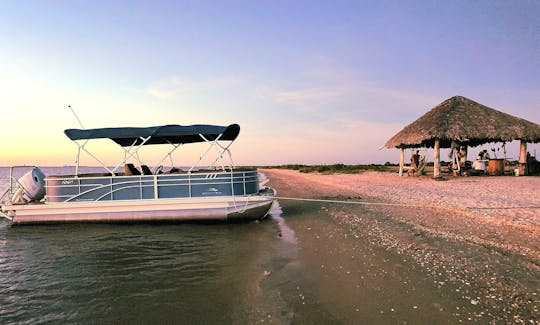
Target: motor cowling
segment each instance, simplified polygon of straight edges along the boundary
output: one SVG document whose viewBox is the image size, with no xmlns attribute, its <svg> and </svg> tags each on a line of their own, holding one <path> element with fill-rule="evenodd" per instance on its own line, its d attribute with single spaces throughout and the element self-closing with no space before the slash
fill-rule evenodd
<svg viewBox="0 0 540 325">
<path fill-rule="evenodd" d="M 25 203 L 39 201 L 45 196 L 45 175 L 39 168 L 35 167 L 32 170 L 26 173 L 18 179 L 18 183 L 19 187 L 15 192 L 12 197 L 12 203 Z"/>
</svg>

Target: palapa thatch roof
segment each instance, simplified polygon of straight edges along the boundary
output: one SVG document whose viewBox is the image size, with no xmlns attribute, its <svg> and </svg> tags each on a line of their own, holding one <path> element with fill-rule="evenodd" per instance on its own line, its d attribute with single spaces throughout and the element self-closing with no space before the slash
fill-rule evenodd
<svg viewBox="0 0 540 325">
<path fill-rule="evenodd" d="M 508 142 L 516 140 L 523 140 L 530 143 L 540 142 L 540 125 L 502 112 L 488 107 L 461 96 L 454 96 L 435 107 L 388 140 L 384 147 L 395 148 L 433 147 L 435 139 L 440 139 L 440 148 L 449 148 L 453 140 L 463 145 L 474 146 L 491 142 Z"/>
</svg>

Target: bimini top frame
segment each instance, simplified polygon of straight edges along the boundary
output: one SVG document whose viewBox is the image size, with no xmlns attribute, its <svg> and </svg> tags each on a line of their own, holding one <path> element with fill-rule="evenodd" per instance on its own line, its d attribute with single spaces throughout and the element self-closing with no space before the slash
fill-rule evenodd
<svg viewBox="0 0 540 325">
<path fill-rule="evenodd" d="M 64 131 L 67 137 L 73 141 L 78 147 L 76 165 L 76 175 L 78 172 L 81 149 L 87 153 L 113 175 L 114 175 L 117 169 L 128 161 L 132 157 L 141 163 L 139 157 L 138 152 L 144 145 L 159 144 L 168 144 L 174 146 L 157 165 L 162 162 L 183 144 L 192 143 L 205 142 L 209 145 L 207 149 L 195 164 L 190 168 L 189 172 L 191 172 L 209 152 L 213 148 L 217 149 L 218 155 L 211 167 L 214 167 L 219 160 L 224 171 L 225 168 L 222 162 L 223 155 L 226 151 L 230 159 L 230 165 L 231 171 L 234 166 L 229 148 L 235 140 L 239 134 L 240 128 L 239 124 L 232 124 L 228 126 L 198 125 L 185 126 L 177 125 L 169 125 L 149 127 L 130 127 L 108 128 L 86 129 L 68 129 Z M 85 148 L 90 139 L 101 139 L 107 138 L 112 140 L 123 148 L 125 152 L 124 159 L 116 166 L 112 169 L 108 167 L 98 158 Z M 231 141 L 226 147 L 217 141 Z"/>
</svg>

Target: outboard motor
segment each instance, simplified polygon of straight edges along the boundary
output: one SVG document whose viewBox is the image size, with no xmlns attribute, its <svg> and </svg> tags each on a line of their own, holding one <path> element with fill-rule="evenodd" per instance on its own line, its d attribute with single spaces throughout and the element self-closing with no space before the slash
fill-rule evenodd
<svg viewBox="0 0 540 325">
<path fill-rule="evenodd" d="M 12 197 L 12 203 L 26 203 L 34 201 L 40 201 L 45 195 L 45 175 L 39 168 L 35 167 L 31 170 L 18 179 L 19 188 L 15 192 Z"/>
</svg>

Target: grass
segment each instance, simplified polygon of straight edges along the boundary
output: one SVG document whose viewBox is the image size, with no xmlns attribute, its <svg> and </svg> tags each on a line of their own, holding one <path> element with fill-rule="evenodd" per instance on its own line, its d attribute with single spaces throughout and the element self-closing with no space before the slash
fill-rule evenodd
<svg viewBox="0 0 540 325">
<path fill-rule="evenodd" d="M 296 170 L 303 173 L 309 173 L 314 172 L 325 173 L 329 174 L 334 173 L 353 174 L 371 170 L 371 171 L 390 172 L 395 172 L 396 169 L 394 164 L 387 163 L 383 165 L 374 164 L 364 165 L 347 165 L 339 163 L 338 164 L 324 165 L 313 165 L 293 164 L 274 166 L 266 166 L 265 168 L 287 169 Z"/>
<path fill-rule="evenodd" d="M 399 165 L 393 163 L 387 162 L 384 164 L 350 165 L 346 165 L 341 163 L 325 165 L 315 165 L 293 164 L 270 166 L 258 166 L 262 168 L 285 169 L 296 170 L 303 173 L 308 173 L 317 172 L 327 174 L 332 174 L 336 173 L 345 174 L 355 174 L 367 171 L 373 171 L 395 173 L 399 172 Z M 508 161 L 505 165 L 505 174 L 509 175 L 513 175 L 513 171 L 517 164 L 517 161 Z M 535 162 L 536 164 L 531 167 L 530 175 L 540 175 L 540 162 Z M 424 174 L 431 175 L 433 174 L 433 162 L 428 162 L 424 170 Z M 449 162 L 441 161 L 441 165 L 440 169 L 441 173 L 449 173 L 448 168 Z M 410 166 L 408 163 L 406 166 Z"/>
</svg>

